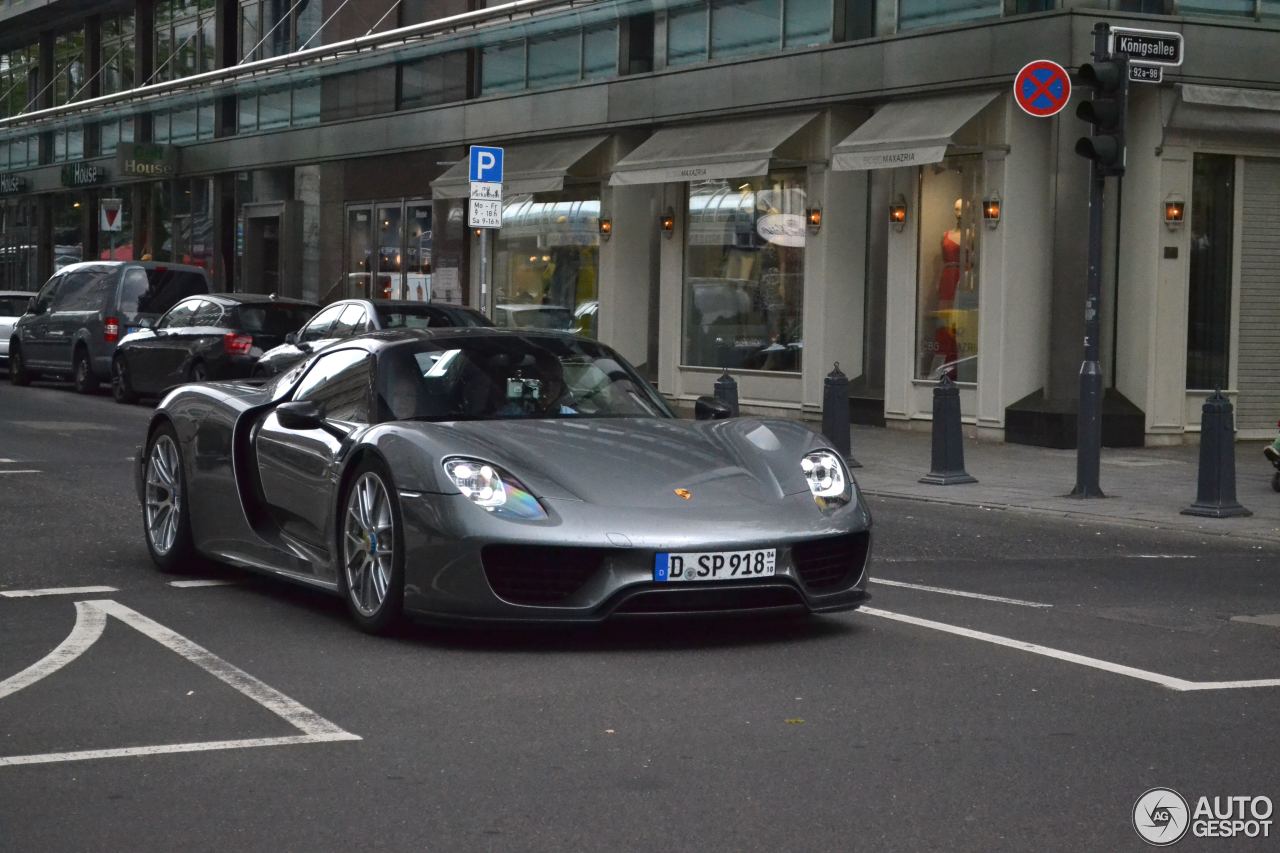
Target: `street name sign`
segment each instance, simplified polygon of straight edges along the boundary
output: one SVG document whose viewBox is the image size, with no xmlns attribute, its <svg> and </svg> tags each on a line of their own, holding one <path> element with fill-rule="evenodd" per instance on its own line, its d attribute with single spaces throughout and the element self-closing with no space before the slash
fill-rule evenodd
<svg viewBox="0 0 1280 853">
<path fill-rule="evenodd" d="M 1176 32 L 1123 28 L 1111 28 L 1109 36 L 1109 53 L 1128 56 L 1133 63 L 1173 67 L 1182 66 L 1184 56 L 1182 35 Z"/>
<path fill-rule="evenodd" d="M 1163 80 L 1163 67 L 1159 66 L 1145 65 L 1131 63 L 1128 64 L 1128 78 L 1130 82 L 1145 83 L 1161 83 Z"/>
<path fill-rule="evenodd" d="M 122 218 L 121 214 L 122 202 L 121 198 L 101 198 L 100 203 L 100 230 L 104 232 L 120 232 L 122 228 Z"/>
<path fill-rule="evenodd" d="M 1064 109 L 1069 101 L 1071 93 L 1071 83 L 1069 75 L 1064 67 L 1050 60 L 1040 59 L 1026 64 L 1015 77 L 1014 86 L 1015 101 L 1022 110 L 1033 117 L 1050 117 Z"/>
</svg>

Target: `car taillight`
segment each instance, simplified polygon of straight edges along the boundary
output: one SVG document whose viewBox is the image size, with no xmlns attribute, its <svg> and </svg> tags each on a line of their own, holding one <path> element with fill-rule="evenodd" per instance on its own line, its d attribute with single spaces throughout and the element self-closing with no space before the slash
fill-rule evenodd
<svg viewBox="0 0 1280 853">
<path fill-rule="evenodd" d="M 120 324 L 118 319 L 113 317 L 109 317 L 104 320 L 104 340 L 108 343 L 114 343 L 118 341 L 120 330 Z"/>
<path fill-rule="evenodd" d="M 253 338 L 249 335 L 230 332 L 224 335 L 224 348 L 226 352 L 235 355 L 245 355 L 249 353 L 253 343 Z"/>
</svg>

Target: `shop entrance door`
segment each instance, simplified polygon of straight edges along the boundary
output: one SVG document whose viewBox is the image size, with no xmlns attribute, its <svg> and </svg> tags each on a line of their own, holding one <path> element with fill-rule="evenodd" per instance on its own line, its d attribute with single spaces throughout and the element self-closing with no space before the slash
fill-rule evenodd
<svg viewBox="0 0 1280 853">
<path fill-rule="evenodd" d="M 296 297 L 303 293 L 302 283 L 299 278 L 301 251 L 298 217 L 296 213 L 296 203 L 247 204 L 244 208 L 245 240 L 241 286 L 247 292 Z"/>
<path fill-rule="evenodd" d="M 1280 302 L 1275 297 L 1280 291 L 1280 159 L 1246 158 L 1243 164 L 1243 203 L 1240 248 L 1240 285 L 1238 322 L 1237 415 L 1236 425 L 1242 434 L 1270 437 L 1280 413 L 1280 364 Z"/>
</svg>

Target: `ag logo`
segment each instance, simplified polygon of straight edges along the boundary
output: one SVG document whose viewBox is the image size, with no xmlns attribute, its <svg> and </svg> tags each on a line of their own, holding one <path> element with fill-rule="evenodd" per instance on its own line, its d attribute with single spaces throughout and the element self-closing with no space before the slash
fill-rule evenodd
<svg viewBox="0 0 1280 853">
<path fill-rule="evenodd" d="M 1186 800 L 1177 792 L 1167 788 L 1152 788 L 1139 797 L 1133 808 L 1132 820 L 1135 830 L 1144 841 L 1155 846 L 1169 846 L 1180 840 L 1187 832 L 1190 816 Z"/>
</svg>

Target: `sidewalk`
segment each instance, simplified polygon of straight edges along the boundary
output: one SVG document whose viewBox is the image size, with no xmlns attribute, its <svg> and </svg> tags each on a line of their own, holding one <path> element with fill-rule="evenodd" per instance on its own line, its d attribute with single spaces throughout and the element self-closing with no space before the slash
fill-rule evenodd
<svg viewBox="0 0 1280 853">
<path fill-rule="evenodd" d="M 1067 497 L 1076 482 L 1076 451 L 964 439 L 965 468 L 979 483 L 947 486 L 927 485 L 917 481 L 930 471 L 931 436 L 927 430 L 921 431 L 856 426 L 852 428 L 852 455 L 864 466 L 853 471 L 862 489 L 869 495 L 1009 509 L 1068 516 L 1280 543 L 1280 495 L 1271 488 L 1273 469 L 1261 453 L 1266 442 L 1241 442 L 1236 445 L 1237 499 L 1254 514 L 1247 518 L 1215 519 L 1179 514 L 1196 499 L 1199 444 L 1160 448 L 1102 449 L 1100 484 L 1106 499 L 1079 500 Z"/>
</svg>

